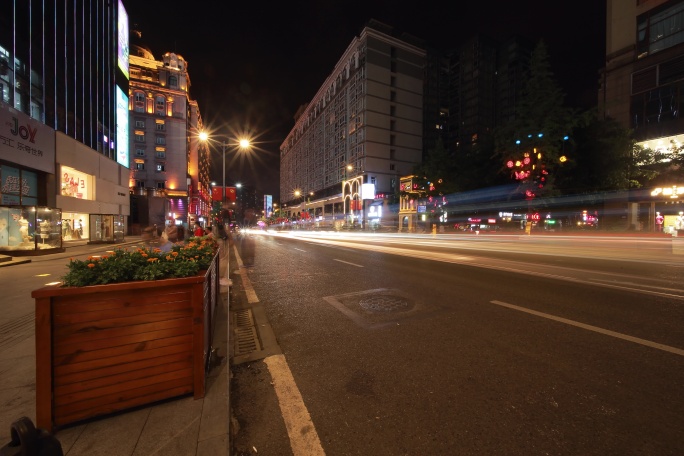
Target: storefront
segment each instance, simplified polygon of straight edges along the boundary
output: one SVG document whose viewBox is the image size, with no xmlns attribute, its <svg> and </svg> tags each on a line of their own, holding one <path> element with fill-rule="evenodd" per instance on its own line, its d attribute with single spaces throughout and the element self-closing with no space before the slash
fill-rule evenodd
<svg viewBox="0 0 684 456">
<path fill-rule="evenodd" d="M 684 228 L 684 184 L 675 184 L 670 186 L 653 188 L 651 192 L 651 196 L 653 200 L 650 204 L 649 218 L 654 231 L 677 236 Z"/>
<path fill-rule="evenodd" d="M 77 241 L 86 241 L 90 243 L 110 243 L 123 241 L 126 219 L 130 211 L 130 199 L 128 187 L 129 170 L 102 154 L 95 151 L 63 134 L 59 131 L 56 135 L 56 152 L 58 176 L 56 201 L 61 210 L 61 231 L 65 246 Z"/>
<path fill-rule="evenodd" d="M 50 197 L 49 188 L 54 176 L 55 168 L 55 131 L 23 113 L 0 103 L 0 253 L 15 255 L 22 255 L 53 252 L 62 248 L 61 237 L 61 217 L 60 210 L 51 206 L 55 199 Z"/>
</svg>

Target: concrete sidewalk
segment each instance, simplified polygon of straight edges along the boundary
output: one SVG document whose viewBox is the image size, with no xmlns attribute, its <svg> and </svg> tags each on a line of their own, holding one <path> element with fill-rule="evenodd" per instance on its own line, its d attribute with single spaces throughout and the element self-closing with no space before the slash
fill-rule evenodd
<svg viewBox="0 0 684 456">
<path fill-rule="evenodd" d="M 229 380 L 230 374 L 228 340 L 229 322 L 229 289 L 224 278 L 221 282 L 220 297 L 216 310 L 213 346 L 216 354 L 207 377 L 205 395 L 202 399 L 194 400 L 192 395 L 184 396 L 94 419 L 56 429 L 54 433 L 60 442 L 65 456 L 142 456 L 153 455 L 180 456 L 229 455 Z M 12 357 L 0 362 L 0 369 L 3 381 L 0 387 L 13 390 L 15 397 L 0 406 L 3 423 L 10 423 L 22 417 L 15 414 L 31 402 L 35 408 L 35 343 L 33 314 L 13 318 L 7 314 L 9 323 L 1 325 L 0 350 L 11 347 Z M 27 257 L 28 260 L 39 261 L 49 258 L 67 258 L 74 255 L 72 247 L 86 245 L 86 241 L 72 241 L 65 245 L 66 251 L 43 256 Z M 219 278 L 228 277 L 229 252 L 226 245 L 221 256 Z M 140 237 L 129 236 L 120 244 L 102 244 L 104 248 L 141 244 Z M 9 428 L 0 430 L 0 448 L 9 443 Z M 3 306 L 3 312 L 11 312 L 11 306 Z M 35 423 L 35 410 L 28 416 Z M 11 343 L 21 337 L 22 343 Z"/>
</svg>

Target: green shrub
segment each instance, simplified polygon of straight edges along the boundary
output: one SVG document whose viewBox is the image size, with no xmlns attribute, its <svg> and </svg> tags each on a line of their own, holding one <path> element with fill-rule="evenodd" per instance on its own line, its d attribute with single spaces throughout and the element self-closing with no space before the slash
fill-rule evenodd
<svg viewBox="0 0 684 456">
<path fill-rule="evenodd" d="M 217 242 L 210 236 L 194 237 L 183 243 L 174 244 L 169 252 L 163 252 L 159 249 L 141 248 L 130 251 L 126 249 L 118 248 L 100 257 L 90 257 L 85 260 L 70 260 L 67 273 L 62 279 L 64 287 L 78 287 L 135 281 L 141 280 L 148 281 L 172 278 L 186 277 L 198 274 L 202 270 L 208 269 L 218 248 Z"/>
</svg>

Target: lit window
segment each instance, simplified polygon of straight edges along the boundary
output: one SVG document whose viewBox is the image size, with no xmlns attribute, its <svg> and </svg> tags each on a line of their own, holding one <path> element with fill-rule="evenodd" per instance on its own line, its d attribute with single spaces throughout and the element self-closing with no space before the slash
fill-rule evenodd
<svg viewBox="0 0 684 456">
<path fill-rule="evenodd" d="M 161 163 L 157 163 L 156 166 L 156 171 L 159 172 L 164 172 L 165 170 L 165 164 Z"/>
</svg>

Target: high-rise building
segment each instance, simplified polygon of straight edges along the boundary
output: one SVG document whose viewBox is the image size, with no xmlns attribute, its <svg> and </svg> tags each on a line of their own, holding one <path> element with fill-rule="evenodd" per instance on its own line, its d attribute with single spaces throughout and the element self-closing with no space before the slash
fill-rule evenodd
<svg viewBox="0 0 684 456">
<path fill-rule="evenodd" d="M 415 165 L 421 162 L 423 145 L 423 89 L 426 52 L 417 39 L 408 35 L 399 35 L 390 27 L 372 20 L 351 43 L 315 96 L 297 115 L 295 125 L 281 146 L 280 195 L 291 215 L 305 212 L 313 217 L 325 217 L 329 220 L 344 214 L 356 220 L 360 214 L 363 184 L 374 184 L 374 195 L 365 195 L 370 201 L 369 206 L 383 204 L 381 195 L 398 192 L 399 177 L 411 173 Z"/>
<path fill-rule="evenodd" d="M 376 21 L 370 21 L 358 37 L 353 40 L 331 74 L 313 99 L 297 113 L 294 127 L 281 147 L 281 201 L 291 216 L 304 213 L 306 220 L 318 219 L 354 221 L 362 212 L 361 192 L 363 184 L 375 184 L 375 196 L 365 210 L 369 217 L 380 217 L 381 212 L 372 207 L 382 205 L 382 197 L 395 196 L 400 192 L 398 177 L 411 175 L 415 166 L 423 161 L 439 140 L 453 160 L 466 160 L 487 139 L 491 145 L 494 129 L 513 119 L 522 91 L 534 43 L 516 35 L 502 42 L 477 34 L 455 48 L 446 51 L 427 46 L 424 41 Z M 389 211 L 385 207 L 383 224 L 388 224 Z M 469 177 L 471 183 L 477 181 L 477 177 Z"/>
<path fill-rule="evenodd" d="M 633 131 L 640 144 L 657 151 L 670 148 L 672 144 L 681 145 L 684 139 L 684 118 L 681 113 L 684 106 L 684 0 L 639 0 L 635 2 L 620 0 L 607 0 L 606 58 L 599 89 L 599 110 L 605 118 L 611 118 Z M 664 182 L 657 188 L 650 189 L 650 199 L 639 198 L 630 202 L 627 217 L 629 225 L 649 231 L 656 229 L 666 230 L 668 226 L 674 226 L 675 219 L 684 209 L 684 178 L 676 182 Z M 658 212 L 664 216 L 664 223 L 656 224 Z"/>
<path fill-rule="evenodd" d="M 197 102 L 190 97 L 190 79 L 188 71 L 188 64 L 182 56 L 167 51 L 158 61 L 149 49 L 142 44 L 140 31 L 132 31 L 132 42 L 130 60 L 130 125 L 131 129 L 130 142 L 131 157 L 130 185 L 134 210 L 131 215 L 131 229 L 137 231 L 144 227 L 156 224 L 160 226 L 170 223 L 191 227 L 195 220 L 210 217 L 209 149 L 206 143 L 199 140 L 199 132 L 203 130 L 202 119 Z"/>
<path fill-rule="evenodd" d="M 63 240 L 85 239 L 95 242 L 114 242 L 124 235 L 125 218 L 129 215 L 127 116 L 121 116 L 120 106 L 127 105 L 128 81 L 128 44 L 127 15 L 122 3 L 102 0 L 83 2 L 25 0 L 4 3 L 0 23 L 0 216 L 10 235 L 5 242 L 0 235 L 0 249 L 15 252 L 61 248 Z"/>
</svg>

